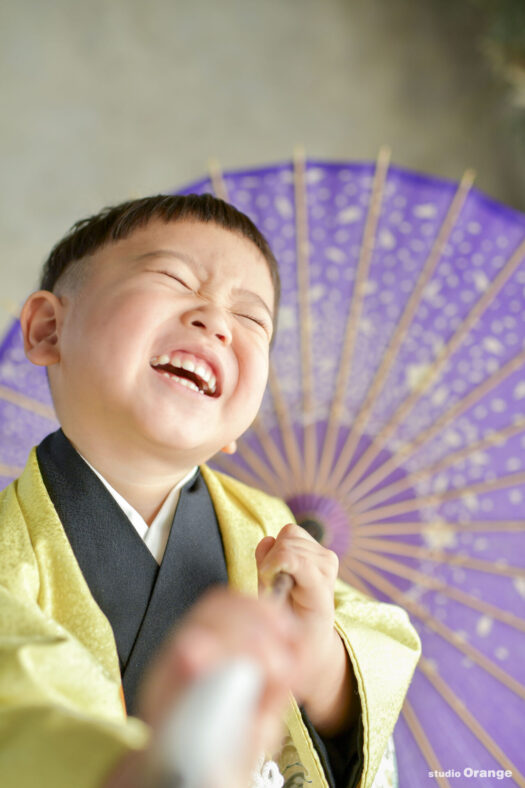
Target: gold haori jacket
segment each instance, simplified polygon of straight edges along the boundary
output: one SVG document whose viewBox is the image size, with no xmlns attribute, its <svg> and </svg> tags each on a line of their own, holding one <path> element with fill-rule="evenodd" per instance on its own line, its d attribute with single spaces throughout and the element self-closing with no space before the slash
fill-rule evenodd
<svg viewBox="0 0 525 788">
<path fill-rule="evenodd" d="M 20 478 L 0 493 L 0 786 L 10 787 L 94 788 L 102 783 L 122 755 L 147 744 L 150 730 L 142 721 L 125 715 L 121 698 L 121 678 L 114 636 L 109 622 L 92 597 L 42 479 L 34 448 Z M 352 662 L 360 696 L 363 727 L 363 770 L 359 788 L 370 788 L 398 716 L 420 653 L 420 642 L 403 609 L 373 601 L 338 580 L 336 592 L 336 625 Z M 200 467 L 219 521 L 231 587 L 247 594 L 258 594 L 254 549 L 264 535 L 277 535 L 282 526 L 294 519 L 284 503 L 205 466 Z M 286 720 L 290 739 L 283 752 L 301 762 L 309 786 L 326 788 L 327 783 L 318 757 L 295 701 L 291 701 Z"/>
</svg>

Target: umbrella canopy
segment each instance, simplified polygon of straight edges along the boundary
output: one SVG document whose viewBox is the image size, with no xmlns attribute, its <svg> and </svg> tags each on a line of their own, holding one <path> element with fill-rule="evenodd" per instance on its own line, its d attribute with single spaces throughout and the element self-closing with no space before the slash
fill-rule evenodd
<svg viewBox="0 0 525 788">
<path fill-rule="evenodd" d="M 268 238 L 280 265 L 283 293 L 268 389 L 259 416 L 232 458 L 216 458 L 219 468 L 287 500 L 299 522 L 340 555 L 340 576 L 369 595 L 404 606 L 421 634 L 424 650 L 395 734 L 400 786 L 425 785 L 431 770 L 437 785 L 492 785 L 503 776 L 506 785 L 525 786 L 522 724 L 525 717 L 525 518 L 525 216 L 490 199 L 472 187 L 471 172 L 458 184 L 392 167 L 384 150 L 375 164 L 335 163 L 302 160 L 248 171 L 212 174 L 181 193 L 213 191 L 248 214 Z M 18 325 L 13 325 L 0 350 L 0 390 L 1 474 L 5 483 L 18 473 L 31 446 L 53 427 L 53 415 L 44 373 L 24 360 Z"/>
</svg>

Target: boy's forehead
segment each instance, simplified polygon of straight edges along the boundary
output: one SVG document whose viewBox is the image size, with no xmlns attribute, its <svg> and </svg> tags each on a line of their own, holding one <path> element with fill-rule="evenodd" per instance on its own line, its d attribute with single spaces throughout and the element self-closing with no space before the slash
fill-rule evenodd
<svg viewBox="0 0 525 788">
<path fill-rule="evenodd" d="M 189 246 L 196 251 L 200 251 L 211 257 L 220 257 L 221 252 L 230 251 L 235 247 L 246 249 L 267 265 L 264 256 L 255 243 L 245 236 L 234 230 L 227 229 L 213 222 L 207 222 L 185 219 L 169 221 L 163 221 L 159 219 L 152 219 L 146 225 L 136 228 L 126 237 L 109 245 L 106 249 L 109 254 L 118 251 L 135 253 L 139 255 L 144 255 L 162 250 L 169 251 L 180 251 L 185 256 L 196 264 L 201 262 L 196 255 L 188 251 L 184 247 Z M 176 248 L 170 245 L 177 244 Z"/>
<path fill-rule="evenodd" d="M 219 277 L 222 271 L 227 276 L 233 271 L 249 278 L 251 289 L 255 288 L 257 280 L 253 277 L 255 265 L 261 271 L 265 285 L 270 285 L 272 300 L 274 295 L 274 287 L 268 262 L 261 251 L 253 241 L 236 231 L 227 229 L 213 222 L 205 222 L 187 219 L 168 221 L 153 219 L 143 226 L 135 229 L 127 236 L 104 247 L 100 252 L 103 265 L 113 260 L 121 263 L 125 269 L 141 269 L 153 261 L 164 259 L 181 260 L 197 273 L 206 274 L 210 264 L 223 260 L 229 263 L 236 260 L 240 265 L 216 269 Z"/>
</svg>

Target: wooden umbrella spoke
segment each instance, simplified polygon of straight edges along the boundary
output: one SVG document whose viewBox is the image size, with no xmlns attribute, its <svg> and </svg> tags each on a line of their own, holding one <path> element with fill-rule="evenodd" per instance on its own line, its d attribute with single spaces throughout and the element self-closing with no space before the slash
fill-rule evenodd
<svg viewBox="0 0 525 788">
<path fill-rule="evenodd" d="M 401 479 L 382 488 L 377 492 L 360 499 L 357 503 L 352 501 L 352 512 L 359 513 L 365 511 L 378 504 L 388 500 L 397 494 L 463 460 L 474 454 L 496 445 L 502 445 L 511 437 L 525 431 L 525 419 L 522 419 L 500 430 L 494 430 L 486 437 L 444 457 L 432 465 L 410 474 Z"/>
<path fill-rule="evenodd" d="M 22 467 L 6 465 L 0 462 L 0 476 L 12 478 L 17 478 L 22 473 L 23 469 Z"/>
<path fill-rule="evenodd" d="M 364 431 L 370 415 L 405 338 L 407 330 L 417 311 L 426 286 L 436 268 L 472 185 L 475 174 L 469 169 L 464 175 L 460 183 L 419 277 L 373 379 L 370 387 L 355 419 L 350 433 L 347 437 L 331 476 L 331 485 L 338 486 L 345 474 Z"/>
<path fill-rule="evenodd" d="M 342 568 L 341 578 L 343 579 L 353 587 L 360 591 L 367 596 L 371 598 L 372 594 L 370 589 L 360 578 L 358 573 L 359 565 L 348 558 Z"/>
<path fill-rule="evenodd" d="M 279 426 L 279 430 L 283 440 L 288 461 L 284 458 L 279 448 L 264 425 L 260 416 L 256 418 L 250 429 L 257 437 L 264 451 L 271 470 L 266 467 L 266 479 L 269 472 L 273 474 L 272 488 L 278 489 L 280 495 L 285 497 L 291 493 L 292 489 L 300 488 L 302 479 L 299 449 L 288 413 L 287 407 L 280 391 L 273 366 L 270 363 L 269 385 Z M 253 463 L 256 455 L 251 455 Z M 243 441 L 241 449 L 246 445 Z"/>
<path fill-rule="evenodd" d="M 525 632 L 525 619 L 469 594 L 438 578 L 433 577 L 425 573 L 394 560 L 374 553 L 361 554 L 361 559 L 356 552 L 355 561 L 364 561 L 367 565 L 371 564 L 392 574 L 426 588 L 430 591 L 442 594 L 462 604 L 503 623 L 521 632 Z M 354 572 L 358 574 L 358 569 L 354 563 Z M 342 566 L 346 566 L 346 558 Z"/>
<path fill-rule="evenodd" d="M 0 308 L 9 315 L 14 318 L 18 320 L 19 319 L 21 310 L 19 305 L 15 302 L 9 299 L 2 299 L 0 302 Z"/>
<path fill-rule="evenodd" d="M 225 458 L 221 453 L 214 457 L 214 461 L 223 466 L 228 468 L 227 472 L 234 476 L 241 478 L 241 472 L 244 478 L 251 478 L 252 482 L 245 482 L 256 487 L 260 486 L 262 480 L 268 491 L 272 490 L 281 489 L 279 477 L 275 475 L 257 452 L 252 449 L 247 442 L 241 440 L 237 448 L 236 453 L 248 466 L 248 471 L 244 470 L 234 462 Z"/>
<path fill-rule="evenodd" d="M 289 409 L 280 389 L 274 367 L 270 362 L 269 381 L 269 387 L 274 405 L 274 409 L 279 427 L 284 446 L 292 479 L 288 480 L 287 489 L 291 486 L 297 491 L 301 491 L 303 480 L 301 454 L 297 439 L 290 416 Z"/>
<path fill-rule="evenodd" d="M 421 657 L 418 668 L 471 732 L 500 765 L 503 769 L 512 771 L 512 778 L 520 788 L 525 788 L 525 777 L 514 763 L 508 757 L 471 712 L 467 710 L 465 704 L 456 695 L 449 685 L 437 672 L 430 662 L 426 658 Z"/>
<path fill-rule="evenodd" d="M 519 533 L 525 531 L 525 520 L 507 521 L 491 521 L 453 522 L 437 519 L 432 521 L 383 523 L 375 524 L 365 524 L 352 529 L 356 537 L 365 536 L 396 536 L 418 534 L 435 531 L 436 528 L 442 528 L 451 533 L 473 532 L 480 533 Z"/>
<path fill-rule="evenodd" d="M 222 169 L 218 160 L 216 159 L 210 159 L 208 165 L 208 171 L 211 184 L 216 197 L 225 201 L 229 201 L 228 191 L 224 179 Z"/>
<path fill-rule="evenodd" d="M 255 434 L 263 448 L 274 472 L 276 480 L 278 480 L 281 495 L 286 495 L 286 489 L 290 474 L 290 469 L 277 446 L 266 429 L 261 420 L 257 418 L 251 427 L 251 431 Z"/>
<path fill-rule="evenodd" d="M 337 437 L 343 413 L 343 404 L 351 369 L 360 318 L 364 302 L 364 295 L 375 245 L 375 241 L 390 159 L 390 148 L 382 147 L 379 152 L 374 175 L 368 212 L 363 233 L 360 252 L 347 320 L 333 399 L 331 404 L 326 433 L 319 464 L 316 489 L 323 489 L 335 459 Z"/>
<path fill-rule="evenodd" d="M 245 442 L 241 442 L 237 452 L 256 472 L 264 480 L 268 490 L 275 490 L 280 497 L 285 497 L 293 491 L 300 489 L 302 480 L 300 453 L 286 403 L 280 391 L 275 373 L 270 363 L 269 387 L 274 403 L 274 408 L 284 445 L 288 463 L 283 458 L 279 449 L 258 417 L 251 428 L 259 440 L 264 450 L 270 466 L 266 465 L 256 453 Z M 237 474 L 234 463 L 227 463 L 231 468 L 232 476 Z"/>
<path fill-rule="evenodd" d="M 525 483 L 525 471 L 502 476 L 498 478 L 469 485 L 464 487 L 412 498 L 396 503 L 370 510 L 361 514 L 357 514 L 352 520 L 355 525 L 362 525 L 366 523 L 387 519 L 413 511 L 420 510 L 426 507 L 435 506 L 447 501 L 463 497 L 486 493 Z"/>
<path fill-rule="evenodd" d="M 441 765 L 439 760 L 428 739 L 411 703 L 407 698 L 404 703 L 401 713 L 407 724 L 418 747 L 431 771 L 435 771 L 442 772 L 446 771 Z M 436 776 L 435 779 L 440 788 L 451 788 L 450 783 L 446 777 Z"/>
<path fill-rule="evenodd" d="M 288 479 L 291 466 L 296 485 L 298 486 L 302 477 L 300 468 L 301 464 L 300 453 L 295 438 L 284 399 L 281 395 L 274 369 L 270 363 L 269 384 L 270 390 L 274 401 L 275 409 L 284 443 L 287 451 L 290 467 L 286 465 L 275 443 L 267 433 L 258 420 L 252 427 L 266 453 L 271 465 L 282 479 Z M 217 160 L 210 160 L 209 165 L 209 175 L 215 195 L 228 202 L 229 196 L 221 168 Z M 276 489 L 278 476 L 270 480 L 267 467 L 261 475 L 266 481 L 269 489 Z M 282 488 L 277 487 L 282 494 Z M 254 458 L 251 454 L 252 460 L 252 465 Z M 256 467 L 260 469 L 258 462 Z"/>
<path fill-rule="evenodd" d="M 449 340 L 440 351 L 416 387 L 400 405 L 376 436 L 337 489 L 338 495 L 345 495 L 363 475 L 372 462 L 385 447 L 388 440 L 396 431 L 416 404 L 440 375 L 446 364 L 462 344 L 465 338 L 503 287 L 521 264 L 525 255 L 525 241 L 523 241 L 495 277 Z"/>
<path fill-rule="evenodd" d="M 222 454 L 218 454 L 212 458 L 213 464 L 219 468 L 223 472 L 235 478 L 249 486 L 256 487 L 261 487 L 261 480 L 259 476 L 252 473 L 241 466 L 229 457 Z M 275 494 L 273 489 L 271 494 Z M 269 488 L 267 492 L 271 492 Z"/>
<path fill-rule="evenodd" d="M 362 563 L 359 572 L 360 576 L 370 580 L 371 584 L 386 594 L 396 603 L 408 610 L 410 614 L 421 621 L 447 642 L 463 653 L 471 660 L 509 689 L 520 698 L 525 700 L 525 686 L 461 637 L 447 626 L 430 614 L 423 605 L 411 599 L 383 576 Z"/>
<path fill-rule="evenodd" d="M 57 421 L 57 417 L 53 408 L 33 398 L 11 389 L 3 385 L 0 385 L 0 399 L 16 405 L 37 415 L 53 421 Z"/>
<path fill-rule="evenodd" d="M 272 472 L 268 466 L 256 451 L 250 447 L 246 441 L 241 441 L 237 451 L 239 455 L 251 468 L 255 470 L 261 480 L 263 480 L 267 490 L 282 490 L 281 486 L 282 482 L 276 474 Z"/>
<path fill-rule="evenodd" d="M 388 476 L 423 445 L 441 433 L 445 427 L 469 409 L 512 374 L 525 364 L 525 349 L 518 354 L 481 383 L 473 388 L 468 394 L 456 403 L 426 429 L 421 431 L 412 441 L 408 442 L 375 470 L 367 476 L 348 493 L 347 500 L 351 502 L 359 499 Z"/>
<path fill-rule="evenodd" d="M 449 565 L 506 577 L 525 577 L 525 569 L 519 566 L 498 564 L 497 562 L 463 556 L 441 550 L 399 543 L 390 540 L 361 538 L 353 543 L 353 554 L 367 556 L 371 553 L 388 553 Z"/>
<path fill-rule="evenodd" d="M 303 394 L 303 409 L 305 416 L 305 457 L 308 461 L 308 469 L 313 479 L 316 458 L 315 435 L 315 425 L 313 421 L 313 397 L 311 353 L 311 331 L 309 301 L 308 262 L 308 237 L 304 178 L 304 161 L 296 153 L 294 164 L 295 195 L 296 201 L 296 227 L 298 266 L 298 287 L 301 335 L 301 359 Z M 276 471 L 286 482 L 286 490 L 300 490 L 304 485 L 303 460 L 290 417 L 288 408 L 280 389 L 274 367 L 270 363 L 269 386 L 288 461 L 288 466 L 282 459 L 275 443 L 259 424 L 255 425 L 254 429 Z M 227 188 L 218 162 L 212 161 L 209 167 L 210 178 L 215 194 L 222 199 L 228 200 Z"/>
<path fill-rule="evenodd" d="M 303 408 L 304 440 L 303 475 L 305 489 L 312 489 L 317 464 L 317 442 L 313 383 L 312 330 L 310 299 L 309 262 L 309 238 L 305 173 L 305 158 L 303 149 L 295 149 L 293 160 L 293 168 L 295 207 L 298 299 Z"/>
</svg>

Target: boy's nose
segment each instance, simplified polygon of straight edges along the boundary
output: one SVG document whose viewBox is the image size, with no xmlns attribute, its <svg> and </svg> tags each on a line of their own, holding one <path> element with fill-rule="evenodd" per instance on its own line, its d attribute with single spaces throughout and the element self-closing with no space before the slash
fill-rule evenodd
<svg viewBox="0 0 525 788">
<path fill-rule="evenodd" d="M 202 330 L 209 334 L 215 335 L 220 342 L 226 345 L 230 345 L 232 338 L 231 331 L 225 318 L 222 314 L 220 310 L 208 305 L 192 311 L 187 317 L 190 325 L 194 327 Z"/>
</svg>

